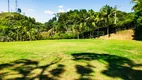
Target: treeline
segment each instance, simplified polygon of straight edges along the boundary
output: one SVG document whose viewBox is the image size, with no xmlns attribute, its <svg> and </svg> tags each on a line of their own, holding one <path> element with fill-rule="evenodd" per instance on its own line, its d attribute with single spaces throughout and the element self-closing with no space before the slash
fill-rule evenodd
<svg viewBox="0 0 142 80">
<path fill-rule="evenodd" d="M 117 10 L 116 7 L 112 7 L 108 5 L 105 5 L 105 6 L 101 8 L 99 12 L 96 12 L 92 10 L 80 9 L 82 10 L 72 10 L 68 12 L 60 13 L 55 14 L 55 17 L 54 17 L 50 20 L 44 24 L 44 29 L 45 29 L 42 35 L 46 38 L 63 39 L 69 39 L 76 38 L 80 39 L 89 38 L 95 38 L 104 35 L 109 34 L 113 32 L 115 32 L 119 30 L 126 29 L 134 27 L 134 13 L 128 13 Z"/>
<path fill-rule="evenodd" d="M 142 39 L 142 30 L 142 9 L 141 0 L 136 0 L 132 1 L 135 2 L 135 6 L 133 8 L 135 12 L 131 13 L 129 13 L 117 10 L 116 7 L 112 7 L 108 5 L 103 6 L 98 13 L 92 10 L 80 9 L 82 10 L 71 10 L 68 12 L 54 14 L 55 16 L 47 22 L 43 24 L 35 21 L 35 19 L 30 17 L 25 16 L 18 13 L 0 13 L 0 41 L 28 41 L 32 40 L 51 39 L 76 39 L 95 38 L 103 35 L 107 35 L 108 34 L 108 38 L 110 36 L 109 34 L 117 32 L 117 31 L 132 28 L 134 28 L 135 33 L 134 38 L 137 39 Z"/>
<path fill-rule="evenodd" d="M 42 24 L 37 22 L 36 22 L 34 18 L 32 18 L 22 15 L 18 13 L 0 13 L 0 41 L 24 41 L 37 40 L 41 39 L 40 30 L 41 32 Z"/>
</svg>

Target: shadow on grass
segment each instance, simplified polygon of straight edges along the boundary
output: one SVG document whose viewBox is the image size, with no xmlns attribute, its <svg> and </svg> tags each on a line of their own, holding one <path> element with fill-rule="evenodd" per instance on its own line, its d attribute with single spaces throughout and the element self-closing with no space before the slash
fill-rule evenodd
<svg viewBox="0 0 142 80">
<path fill-rule="evenodd" d="M 59 64 L 59 63 L 61 60 L 61 58 L 57 58 L 59 59 L 56 59 L 51 62 L 49 62 L 45 65 L 40 66 L 39 63 L 40 63 L 39 61 L 35 61 L 26 59 L 22 59 L 18 60 L 8 63 L 4 64 L 0 64 L 0 80 L 37 80 L 60 80 L 61 76 L 65 71 L 65 67 L 63 64 Z M 142 64 L 136 64 L 131 60 L 125 57 L 122 57 L 114 55 L 105 54 L 87 53 L 73 53 L 72 55 L 75 61 L 82 60 L 89 61 L 96 60 L 100 61 L 104 63 L 104 61 L 106 66 L 106 70 L 103 70 L 102 73 L 103 74 L 108 76 L 114 78 L 116 77 L 121 78 L 125 80 L 142 80 L 142 70 L 138 69 L 133 69 L 137 67 L 142 67 Z M 77 64 L 74 66 L 76 69 L 76 73 L 80 75 L 79 79 L 76 80 L 93 80 L 94 76 L 95 75 L 91 75 L 95 72 L 93 70 L 95 67 L 91 64 L 86 63 L 88 64 L 86 65 Z M 54 65 L 56 65 L 54 69 L 52 66 Z"/>
<path fill-rule="evenodd" d="M 90 74 L 95 71 L 92 70 L 92 66 L 89 65 L 85 66 L 79 65 L 77 65 L 75 66 L 78 74 L 80 74 L 80 78 L 76 80 L 93 80 L 90 78 L 94 76 Z"/>
<path fill-rule="evenodd" d="M 43 66 L 39 66 L 38 64 L 40 63 L 38 61 L 34 61 L 25 59 L 19 59 L 21 60 L 17 60 L 13 62 L 4 64 L 0 64 L 0 80 L 6 80 L 4 79 L 9 80 L 36 80 L 34 79 L 43 80 L 58 80 L 59 77 L 60 79 L 60 75 L 65 71 L 64 69 L 64 65 L 60 64 L 57 65 L 57 64 L 61 59 L 57 59 L 51 62 L 50 63 Z M 56 65 L 58 66 L 56 68 L 51 70 L 52 71 L 47 71 L 48 68 L 52 66 L 52 65 Z M 37 73 L 33 73 L 34 69 L 35 70 L 37 69 L 41 70 Z M 9 78 L 6 76 L 15 76 L 10 78 Z M 5 71 L 8 69 L 10 71 Z M 48 73 L 49 73 L 49 74 L 45 74 Z M 48 75 L 50 74 L 50 76 Z M 5 72 L 2 72 L 3 71 Z"/>
<path fill-rule="evenodd" d="M 125 80 L 142 80 L 142 70 L 137 70 L 133 69 L 133 67 L 142 66 L 142 64 L 138 64 L 138 65 L 136 64 L 131 60 L 127 58 L 114 55 L 104 54 L 88 53 L 75 53 L 71 55 L 75 58 L 73 60 L 77 61 L 78 60 L 83 60 L 87 61 L 96 60 L 100 61 L 102 60 L 108 63 L 107 67 L 106 65 L 107 69 L 108 70 L 103 70 L 102 73 L 110 77 L 115 77 L 113 78 L 117 77 L 121 78 Z M 87 75 L 85 74 L 90 74 L 92 72 L 91 67 L 86 67 L 77 65 L 76 67 L 77 69 L 77 73 L 78 73 L 82 76 Z M 82 79 L 82 78 L 81 76 L 79 80 L 90 80 L 88 75 L 88 78 L 84 79 Z"/>
</svg>

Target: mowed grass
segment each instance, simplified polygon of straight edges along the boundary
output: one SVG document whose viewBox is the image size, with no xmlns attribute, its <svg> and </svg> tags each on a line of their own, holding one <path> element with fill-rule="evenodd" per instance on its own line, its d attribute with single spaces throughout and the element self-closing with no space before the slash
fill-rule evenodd
<svg viewBox="0 0 142 80">
<path fill-rule="evenodd" d="M 91 39 L 87 39 L 85 40 L 48 40 L 38 41 L 16 42 L 0 42 L 0 80 L 5 80 L 9 79 L 12 80 L 142 80 L 142 42 L 138 41 L 126 40 L 111 40 Z"/>
</svg>

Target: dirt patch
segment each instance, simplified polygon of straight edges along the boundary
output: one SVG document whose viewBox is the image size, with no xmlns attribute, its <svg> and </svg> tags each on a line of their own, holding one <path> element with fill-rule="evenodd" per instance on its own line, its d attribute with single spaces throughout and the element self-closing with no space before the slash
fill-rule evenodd
<svg viewBox="0 0 142 80">
<path fill-rule="evenodd" d="M 116 33 L 111 34 L 111 36 L 109 38 L 108 35 L 102 36 L 98 38 L 101 39 L 111 39 L 124 40 L 133 40 L 133 36 L 134 34 L 133 30 L 123 30 L 125 31 L 120 31 L 115 34 Z"/>
</svg>

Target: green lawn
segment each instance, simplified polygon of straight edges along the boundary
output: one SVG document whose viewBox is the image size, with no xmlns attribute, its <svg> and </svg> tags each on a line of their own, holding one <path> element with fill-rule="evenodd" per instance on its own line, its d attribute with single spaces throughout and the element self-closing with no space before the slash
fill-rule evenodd
<svg viewBox="0 0 142 80">
<path fill-rule="evenodd" d="M 142 42 L 138 41 L 124 40 L 125 41 L 116 40 L 112 40 L 89 39 L 85 40 L 46 40 L 40 41 L 18 42 L 0 42 L 0 80 L 8 80 L 6 79 L 13 80 L 142 80 Z"/>
</svg>

